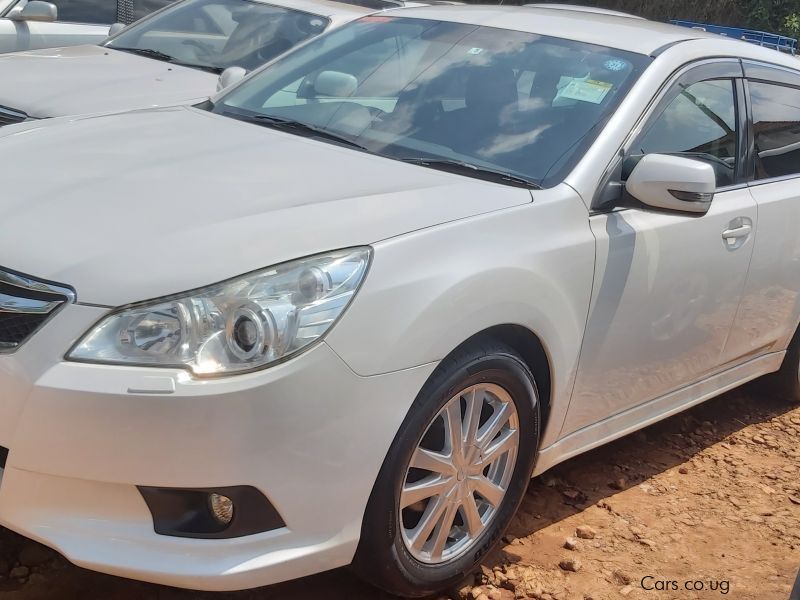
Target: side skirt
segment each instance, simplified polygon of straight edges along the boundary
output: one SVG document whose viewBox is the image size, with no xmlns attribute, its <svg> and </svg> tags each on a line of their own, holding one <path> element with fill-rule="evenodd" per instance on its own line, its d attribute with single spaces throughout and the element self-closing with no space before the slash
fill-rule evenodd
<svg viewBox="0 0 800 600">
<path fill-rule="evenodd" d="M 761 356 L 745 363 L 712 376 L 706 379 L 622 412 L 572 433 L 551 445 L 541 450 L 533 475 L 537 476 L 554 466 L 575 456 L 634 432 L 726 392 L 758 377 L 779 370 L 786 353 L 782 351 Z"/>
</svg>

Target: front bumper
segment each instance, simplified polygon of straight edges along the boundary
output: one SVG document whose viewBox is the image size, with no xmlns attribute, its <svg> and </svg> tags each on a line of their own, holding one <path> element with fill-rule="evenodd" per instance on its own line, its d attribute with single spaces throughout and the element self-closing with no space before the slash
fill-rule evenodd
<svg viewBox="0 0 800 600">
<path fill-rule="evenodd" d="M 293 360 L 260 372 L 223 379 L 200 381 L 179 370 L 103 366 L 63 362 L 63 354 L 105 311 L 100 308 L 70 304 L 13 355 L 0 355 L 0 445 L 10 449 L 5 471 L 0 471 L 0 524 L 54 548 L 76 564 L 107 573 L 177 586 L 209 590 L 233 590 L 269 584 L 349 564 L 357 547 L 364 510 L 383 459 L 412 401 L 435 366 L 429 365 L 373 377 L 358 377 L 324 342 Z M 203 488 L 239 485 L 255 486 L 272 502 L 287 527 L 241 538 L 217 540 L 177 538 L 155 534 L 150 513 L 136 486 Z"/>
</svg>

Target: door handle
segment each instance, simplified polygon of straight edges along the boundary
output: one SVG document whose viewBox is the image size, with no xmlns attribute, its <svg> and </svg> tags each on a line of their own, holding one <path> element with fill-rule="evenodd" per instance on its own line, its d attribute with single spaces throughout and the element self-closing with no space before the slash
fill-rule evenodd
<svg viewBox="0 0 800 600">
<path fill-rule="evenodd" d="M 730 228 L 722 232 L 722 236 L 724 240 L 738 239 L 743 238 L 749 236 L 752 232 L 752 226 L 748 224 L 744 224 L 737 227 Z"/>
</svg>

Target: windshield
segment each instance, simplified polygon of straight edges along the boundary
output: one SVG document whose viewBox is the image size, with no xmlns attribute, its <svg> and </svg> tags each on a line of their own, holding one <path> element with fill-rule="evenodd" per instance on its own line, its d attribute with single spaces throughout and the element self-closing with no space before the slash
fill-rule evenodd
<svg viewBox="0 0 800 600">
<path fill-rule="evenodd" d="M 304 135 L 312 128 L 377 154 L 434 168 L 445 168 L 469 175 L 470 169 L 506 173 L 548 188 L 562 180 L 586 146 L 596 138 L 602 126 L 651 59 L 645 56 L 547 36 L 479 26 L 398 17 L 374 16 L 362 19 L 318 39 L 260 72 L 219 100 L 212 111 L 270 126 L 280 121 L 300 122 L 310 128 L 284 128 Z"/>
<path fill-rule="evenodd" d="M 231 66 L 238 66 L 251 71 L 307 39 L 321 33 L 329 23 L 327 18 L 260 2 L 245 0 L 185 0 L 131 27 L 104 45 L 119 50 L 136 51 L 145 56 L 219 72 Z"/>
</svg>

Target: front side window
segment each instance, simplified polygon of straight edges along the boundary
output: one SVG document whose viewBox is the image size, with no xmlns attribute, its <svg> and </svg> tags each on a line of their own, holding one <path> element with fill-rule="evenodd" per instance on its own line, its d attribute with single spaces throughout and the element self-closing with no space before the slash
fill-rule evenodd
<svg viewBox="0 0 800 600">
<path fill-rule="evenodd" d="M 795 175 L 800 175 L 800 89 L 751 81 L 749 85 L 752 105 L 756 154 L 756 180 Z"/>
<path fill-rule="evenodd" d="M 467 176 L 471 167 L 505 173 L 544 187 L 560 182 L 586 146 L 592 142 L 627 91 L 651 60 L 644 56 L 578 42 L 522 32 L 421 19 L 375 16 L 362 19 L 310 43 L 261 72 L 220 100 L 214 111 L 270 126 L 286 126 L 286 122 L 299 123 L 343 140 L 376 154 L 438 168 L 460 167 Z"/>
<path fill-rule="evenodd" d="M 707 162 L 715 168 L 718 186 L 732 185 L 736 180 L 736 168 L 738 152 L 738 128 L 735 89 L 733 80 L 710 80 L 687 85 L 680 85 L 677 94 L 645 132 L 633 150 L 634 154 L 644 155 L 654 153 L 685 156 Z"/>
<path fill-rule="evenodd" d="M 327 18 L 295 10 L 247 0 L 186 0 L 155 16 L 129 28 L 105 45 L 109 48 L 139 53 L 150 57 L 219 72 L 230 66 L 239 66 L 251 71 L 309 38 L 322 33 L 329 23 Z"/>
<path fill-rule="evenodd" d="M 48 0 L 57 6 L 57 13 L 58 21 L 64 22 L 94 24 L 109 25 L 113 24 L 117 19 L 117 4 L 116 0 Z"/>
</svg>

